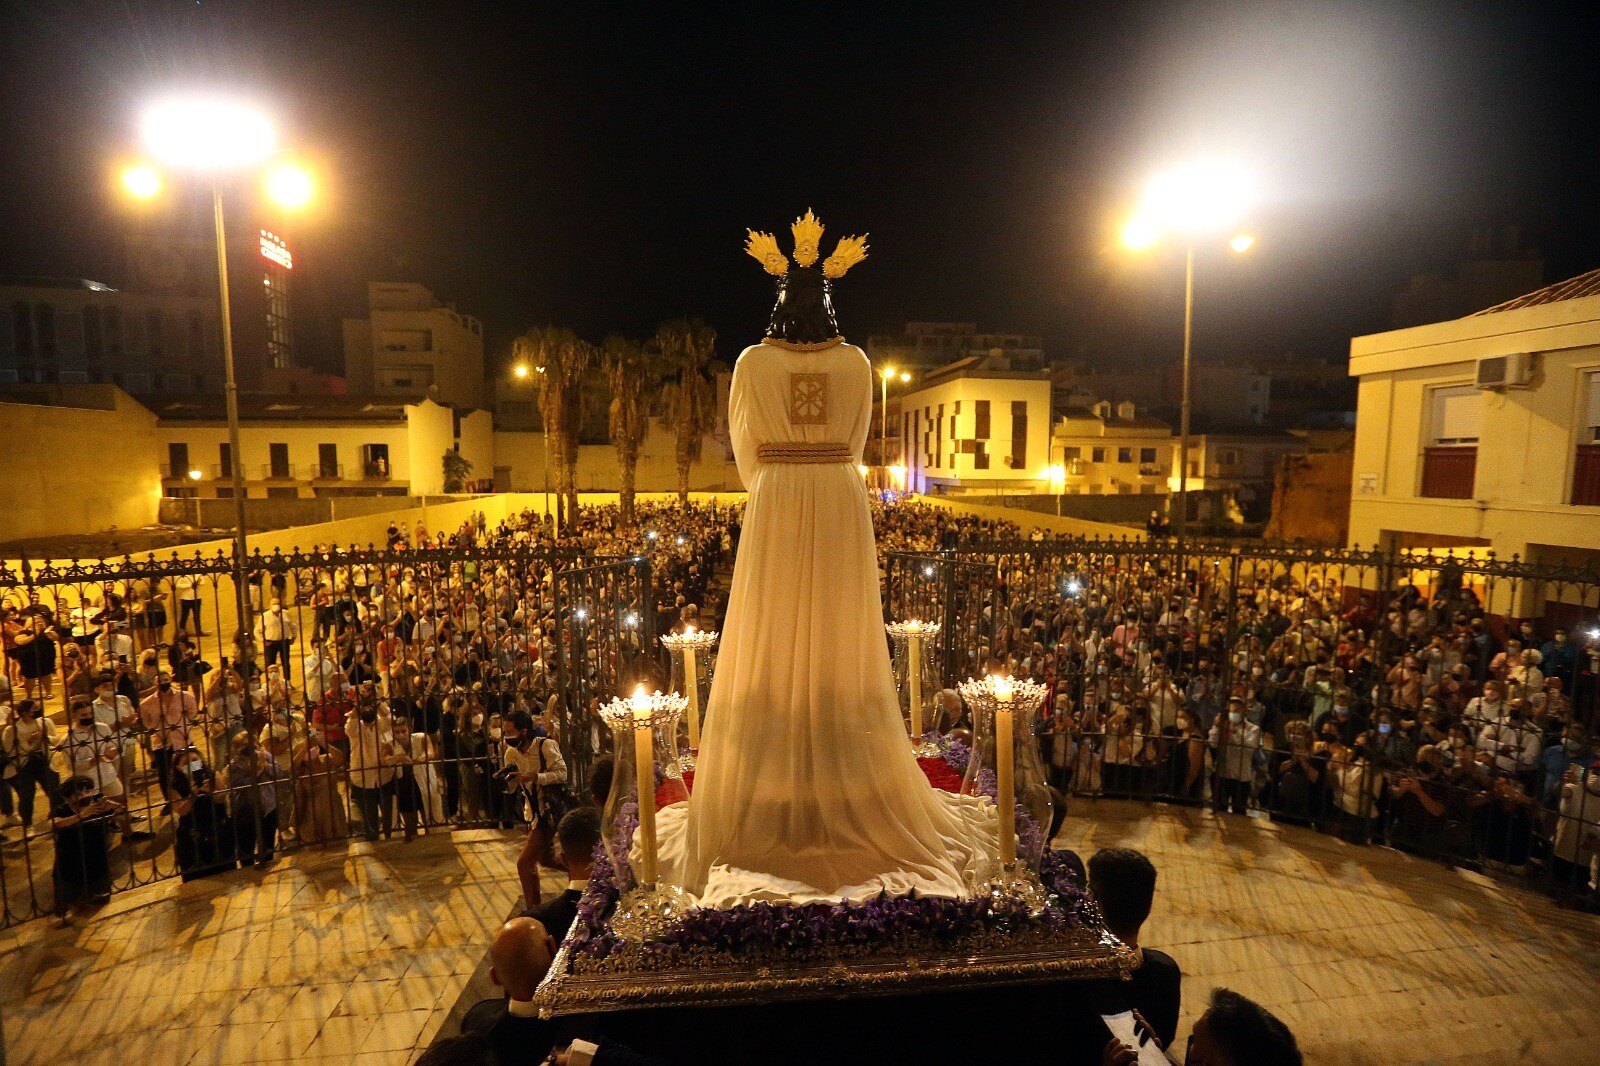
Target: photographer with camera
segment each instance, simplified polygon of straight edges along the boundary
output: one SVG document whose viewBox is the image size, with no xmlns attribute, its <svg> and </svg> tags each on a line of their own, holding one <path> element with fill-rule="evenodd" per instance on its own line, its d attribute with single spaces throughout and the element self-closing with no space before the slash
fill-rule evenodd
<svg viewBox="0 0 1600 1066">
<path fill-rule="evenodd" d="M 530 910 L 543 904 L 538 871 L 540 863 L 550 858 L 555 825 L 571 803 L 564 803 L 567 768 L 559 746 L 553 739 L 536 730 L 532 716 L 527 711 L 515 710 L 504 717 L 504 762 L 501 773 L 512 811 L 520 812 L 525 801 L 529 809 L 530 832 L 516 863 L 523 890 L 525 907 Z"/>
</svg>

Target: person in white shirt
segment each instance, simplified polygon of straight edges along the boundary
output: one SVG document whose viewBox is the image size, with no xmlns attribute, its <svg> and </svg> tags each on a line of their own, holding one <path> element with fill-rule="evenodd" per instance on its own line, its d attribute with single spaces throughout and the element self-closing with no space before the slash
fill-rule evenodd
<svg viewBox="0 0 1600 1066">
<path fill-rule="evenodd" d="M 1512 776 L 1521 776 L 1533 773 L 1543 752 L 1542 731 L 1527 721 L 1528 704 L 1526 700 L 1518 698 L 1508 702 L 1506 718 L 1499 723 L 1482 726 L 1477 739 L 1476 749 L 1494 754 L 1496 770 Z"/>
<path fill-rule="evenodd" d="M 97 661 L 102 669 L 113 669 L 119 660 L 131 661 L 134 654 L 134 644 L 132 639 L 125 631 L 125 623 L 118 621 L 108 621 L 95 641 Z"/>
<path fill-rule="evenodd" d="M 51 804 L 57 801 L 60 780 L 50 765 L 50 752 L 57 746 L 57 735 L 54 723 L 41 715 L 38 702 L 30 698 L 21 700 L 16 706 L 13 719 L 0 734 L 0 755 L 3 759 L 5 784 L 15 790 L 18 814 L 25 832 L 32 823 L 37 790 L 42 790 Z"/>
<path fill-rule="evenodd" d="M 151 840 L 151 834 L 133 831 L 125 798 L 126 792 L 118 768 L 121 758 L 121 749 L 112 728 L 97 720 L 92 702 L 87 696 L 74 697 L 71 709 L 72 723 L 61 748 L 71 774 L 91 779 L 104 797 L 117 802 L 116 819 L 120 827 L 124 841 Z"/>
<path fill-rule="evenodd" d="M 361 815 L 365 840 L 377 841 L 380 831 L 386 838 L 392 830 L 396 799 L 395 784 L 399 760 L 392 727 L 392 719 L 386 702 L 377 698 L 374 686 L 369 683 L 362 685 L 357 695 L 357 707 L 346 716 L 345 729 L 349 746 L 349 779 L 351 798 Z"/>
<path fill-rule="evenodd" d="M 1213 758 L 1216 769 L 1217 801 L 1218 809 L 1240 814 L 1247 814 L 1251 787 L 1255 772 L 1255 758 L 1262 745 L 1260 728 L 1246 719 L 1246 705 L 1243 699 L 1234 696 L 1228 702 L 1226 715 L 1219 716 L 1210 729 L 1208 740 L 1213 750 Z"/>
<path fill-rule="evenodd" d="M 1170 678 L 1164 665 L 1155 666 L 1155 678 L 1143 694 L 1149 702 L 1153 721 L 1157 731 L 1176 725 L 1177 714 L 1182 707 L 1182 695 Z"/>
<path fill-rule="evenodd" d="M 131 781 L 136 765 L 135 760 L 137 748 L 135 737 L 140 721 L 137 709 L 129 698 L 117 693 L 114 673 L 106 672 L 97 677 L 94 700 L 90 706 L 97 722 L 107 727 L 117 742 L 120 750 L 119 767 L 121 779 Z"/>
<path fill-rule="evenodd" d="M 1480 732 L 1486 726 L 1499 724 L 1506 716 L 1505 687 L 1503 681 L 1491 680 L 1484 684 L 1483 695 L 1474 698 L 1467 703 L 1462 716 L 1465 723 L 1476 732 Z"/>
<path fill-rule="evenodd" d="M 201 584 L 202 578 L 191 575 L 179 575 L 174 581 L 179 612 L 176 628 L 191 632 L 198 636 L 208 635 L 203 629 L 202 617 Z M 188 626 L 188 619 L 192 615 L 194 620 L 192 630 Z"/>
<path fill-rule="evenodd" d="M 319 703 L 326 699 L 339 699 L 343 694 L 343 684 L 340 670 L 336 662 L 326 654 L 323 638 L 316 636 L 311 639 L 312 651 L 303 659 L 307 705 Z"/>
<path fill-rule="evenodd" d="M 259 624 L 260 636 L 265 656 L 265 666 L 279 662 L 286 673 L 290 668 L 290 648 L 299 635 L 298 622 L 292 613 L 284 610 L 280 599 L 274 597 L 266 611 L 261 614 Z"/>
<path fill-rule="evenodd" d="M 541 803 L 543 789 L 566 781 L 567 768 L 559 746 L 553 739 L 536 735 L 532 716 L 527 711 L 517 710 L 506 716 L 504 722 L 503 768 L 505 772 L 508 804 L 512 811 L 518 811 L 525 798 L 532 829 L 516 862 L 527 908 L 534 908 L 542 903 L 538 865 L 552 847 L 554 827 L 544 815 L 546 808 Z"/>
</svg>

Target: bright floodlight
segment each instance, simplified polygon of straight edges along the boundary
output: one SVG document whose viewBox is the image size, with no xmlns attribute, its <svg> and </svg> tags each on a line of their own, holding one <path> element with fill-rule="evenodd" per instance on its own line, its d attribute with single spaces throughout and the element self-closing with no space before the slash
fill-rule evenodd
<svg viewBox="0 0 1600 1066">
<path fill-rule="evenodd" d="M 514 367 L 514 375 L 519 379 L 526 379 L 529 375 L 530 371 L 526 364 L 519 364 Z"/>
<path fill-rule="evenodd" d="M 1255 242 L 1255 237 L 1246 234 L 1242 234 L 1231 238 L 1229 244 L 1230 248 L 1236 253 L 1244 253 L 1250 250 Z"/>
<path fill-rule="evenodd" d="M 269 198 L 280 206 L 291 209 L 303 208 L 311 199 L 313 191 L 313 181 L 308 171 L 295 163 L 284 163 L 271 169 L 265 180 L 265 189 Z"/>
<path fill-rule="evenodd" d="M 1159 230 L 1153 219 L 1143 214 L 1132 217 L 1124 225 L 1121 232 L 1122 243 L 1131 250 L 1140 251 L 1147 249 L 1154 245 L 1159 237 Z"/>
<path fill-rule="evenodd" d="M 273 151 L 274 133 L 271 122 L 265 114 L 250 106 L 227 99 L 196 96 L 181 96 L 160 101 L 144 113 L 141 128 L 146 147 L 158 159 L 171 166 L 204 171 L 215 171 L 247 167 L 262 162 Z"/>
<path fill-rule="evenodd" d="M 1247 209 L 1251 193 L 1249 178 L 1237 167 L 1219 161 L 1185 165 L 1157 176 L 1146 189 L 1139 213 L 1159 227 L 1190 233 L 1207 232 L 1225 228 L 1237 222 Z"/>
<path fill-rule="evenodd" d="M 191 469 L 188 473 L 188 475 L 191 480 L 198 481 L 203 478 L 203 472 L 198 469 Z"/>
<path fill-rule="evenodd" d="M 162 181 L 159 173 L 152 167 L 142 164 L 136 164 L 125 170 L 122 175 L 122 183 L 128 193 L 138 199 L 149 199 L 158 194 L 162 187 Z"/>
</svg>

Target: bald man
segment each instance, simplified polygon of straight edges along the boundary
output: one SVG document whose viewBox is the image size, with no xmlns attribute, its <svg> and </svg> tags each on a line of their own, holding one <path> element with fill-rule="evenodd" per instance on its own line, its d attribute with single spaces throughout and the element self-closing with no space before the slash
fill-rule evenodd
<svg viewBox="0 0 1600 1066">
<path fill-rule="evenodd" d="M 490 944 L 490 979 L 505 991 L 506 999 L 483 1000 L 470 1008 L 462 1022 L 462 1032 L 479 1032 L 486 1035 L 502 1064 L 538 1063 L 548 1056 L 556 1041 L 557 1031 L 553 1021 L 538 1018 L 532 1002 L 533 994 L 551 966 L 556 944 L 543 925 L 533 918 L 519 917 L 506 922 L 499 930 Z"/>
</svg>

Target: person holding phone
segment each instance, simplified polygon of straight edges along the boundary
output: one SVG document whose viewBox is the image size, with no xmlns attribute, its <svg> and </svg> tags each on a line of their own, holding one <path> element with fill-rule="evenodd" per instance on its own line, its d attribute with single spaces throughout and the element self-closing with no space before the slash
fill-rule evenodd
<svg viewBox="0 0 1600 1066">
<path fill-rule="evenodd" d="M 122 809 L 120 805 L 103 795 L 90 777 L 75 775 L 62 783 L 58 800 L 51 809 L 54 844 L 53 878 L 55 895 L 54 910 L 62 927 L 71 925 L 70 911 L 72 906 L 85 902 L 100 906 L 110 901 L 108 830 L 112 820 Z"/>
</svg>

